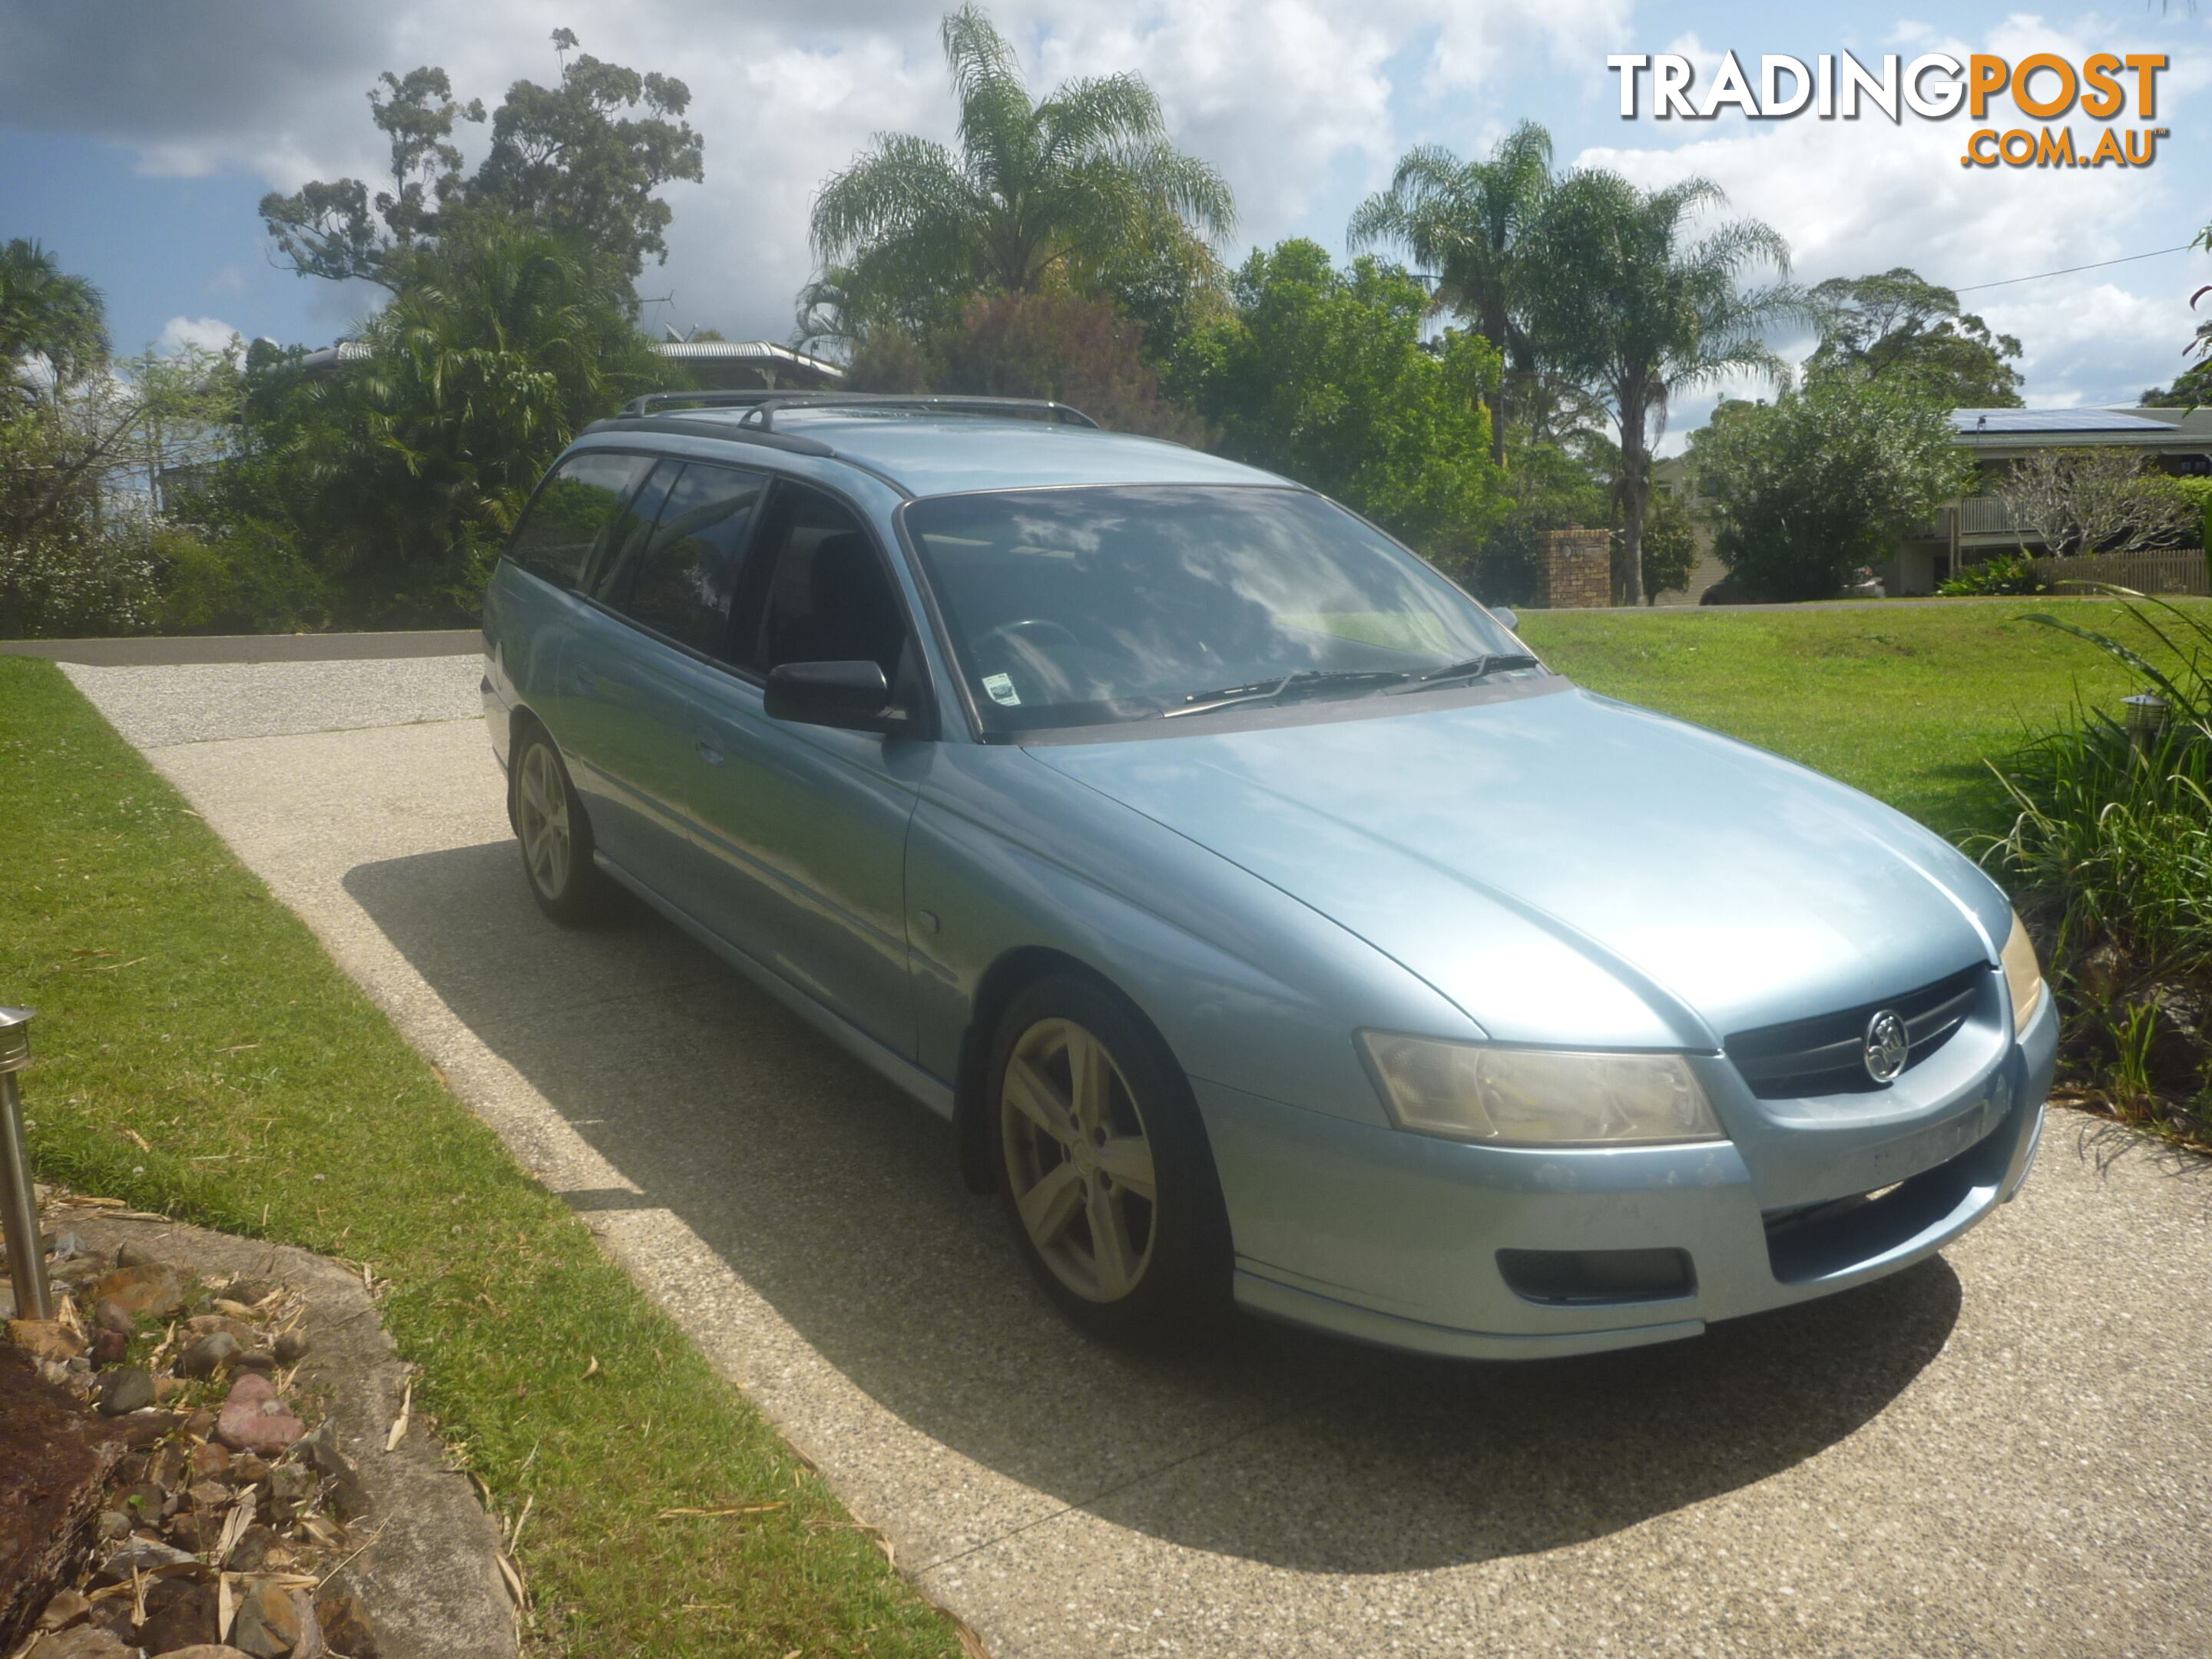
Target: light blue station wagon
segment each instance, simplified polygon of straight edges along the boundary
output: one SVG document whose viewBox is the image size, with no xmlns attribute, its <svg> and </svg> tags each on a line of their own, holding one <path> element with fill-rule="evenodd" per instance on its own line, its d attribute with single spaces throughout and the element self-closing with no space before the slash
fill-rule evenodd
<svg viewBox="0 0 2212 1659">
<path fill-rule="evenodd" d="M 2014 1194 L 2035 1155 L 2057 1026 L 2027 935 L 1999 890 L 1941 838 L 1844 786 L 1714 733 L 1591 694 L 1545 666 L 1496 616 L 1359 518 L 1284 479 L 1169 443 L 1105 432 L 1063 406 L 978 400 L 739 394 L 646 398 L 578 439 L 540 487 L 485 605 L 487 717 L 535 897 L 557 920 L 584 918 L 613 883 L 664 914 L 951 1123 L 961 1172 L 1002 1200 L 1038 1280 L 1067 1313 L 1103 1336 L 1137 1340 L 1249 1310 L 1401 1348 L 1490 1359 L 1650 1344 L 1865 1282 L 1929 1255 Z"/>
</svg>

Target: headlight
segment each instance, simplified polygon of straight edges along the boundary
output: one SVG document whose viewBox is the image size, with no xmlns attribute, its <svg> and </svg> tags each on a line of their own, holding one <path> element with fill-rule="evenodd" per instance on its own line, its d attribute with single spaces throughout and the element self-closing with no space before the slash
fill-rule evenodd
<svg viewBox="0 0 2212 1659">
<path fill-rule="evenodd" d="M 2008 985 L 2014 1012 L 2016 1036 L 2023 1032 L 2040 1006 L 2045 989 L 2033 942 L 2015 912 L 2008 936 L 2000 957 Z"/>
<path fill-rule="evenodd" d="M 1401 1129 L 1474 1142 L 1568 1145 L 1673 1142 L 1723 1138 L 1709 1101 L 1686 1060 L 1679 1054 L 1556 1051 L 1497 1047 L 1369 1031 L 1360 1033 L 1390 1109 Z"/>
</svg>

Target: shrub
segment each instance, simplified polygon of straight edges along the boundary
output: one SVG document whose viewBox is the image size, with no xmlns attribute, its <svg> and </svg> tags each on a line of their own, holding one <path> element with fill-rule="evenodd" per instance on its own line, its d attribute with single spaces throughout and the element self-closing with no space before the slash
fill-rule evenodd
<svg viewBox="0 0 2212 1659">
<path fill-rule="evenodd" d="M 157 602 L 156 579 L 161 564 L 149 526 L 137 520 L 99 527 L 76 526 L 0 547 L 0 637 L 47 638 L 94 637 L 140 633 L 153 626 Z"/>
<path fill-rule="evenodd" d="M 2106 709 L 2080 707 L 2071 725 L 2029 745 L 1999 775 L 2020 810 L 2011 830 L 1988 848 L 1987 857 L 2011 878 L 2023 909 L 2043 938 L 2064 1019 L 2068 1054 L 2101 1073 L 2100 1091 L 2118 1114 L 2197 1141 L 2212 1141 L 2212 1047 L 2207 1047 L 2207 1013 L 2212 1011 L 2212 627 L 2193 611 L 2123 589 L 2105 589 L 2123 598 L 2147 648 L 2045 615 L 2027 618 L 2089 641 L 2130 668 L 2167 706 L 2163 726 L 2154 733 L 2134 733 Z"/>
<path fill-rule="evenodd" d="M 1946 596 L 2030 595 L 2046 592 L 2049 586 L 2024 553 L 1999 554 L 1967 567 L 1937 586 L 1937 593 Z"/>
</svg>

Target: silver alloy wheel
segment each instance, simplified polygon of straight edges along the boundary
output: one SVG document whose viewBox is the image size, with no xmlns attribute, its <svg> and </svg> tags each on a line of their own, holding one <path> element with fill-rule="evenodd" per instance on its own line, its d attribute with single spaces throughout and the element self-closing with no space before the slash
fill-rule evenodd
<svg viewBox="0 0 2212 1659">
<path fill-rule="evenodd" d="M 550 745 L 541 739 L 530 744 L 525 750 L 518 779 L 516 823 L 532 880 L 546 897 L 557 900 L 567 891 L 573 848 L 566 787 Z"/>
<path fill-rule="evenodd" d="M 1031 1025 L 1014 1044 L 1005 1070 L 1000 1108 L 1002 1146 L 1017 1211 L 1031 1243 L 1057 1279 L 1076 1295 L 1099 1304 L 1120 1300 L 1138 1287 L 1151 1261 L 1156 1232 L 1157 1183 L 1152 1149 L 1135 1097 L 1115 1059 L 1094 1035 L 1072 1020 L 1051 1018 Z"/>
</svg>

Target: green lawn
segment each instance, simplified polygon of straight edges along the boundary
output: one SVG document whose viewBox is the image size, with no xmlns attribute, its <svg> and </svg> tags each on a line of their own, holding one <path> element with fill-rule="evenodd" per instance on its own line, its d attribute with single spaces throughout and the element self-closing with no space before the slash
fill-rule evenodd
<svg viewBox="0 0 2212 1659">
<path fill-rule="evenodd" d="M 510 1517 L 531 1505 L 519 1557 L 533 1593 L 532 1650 L 577 1655 L 957 1656 L 957 1631 L 908 1586 L 738 1393 L 724 1383 L 560 1203 L 527 1177 L 321 948 L 48 663 L 0 656 L 0 1002 L 35 1008 L 34 1066 L 23 1077 L 34 1164 L 43 1176 L 245 1235 L 279 1239 L 372 1265 L 398 1346 L 424 1369 L 416 1397 Z M 659 1518 L 665 1510 L 778 1505 L 750 1515 Z"/>
<path fill-rule="evenodd" d="M 2109 658 L 2087 642 L 2017 618 L 2039 611 L 2142 643 L 2119 605 L 2108 600 L 2027 599 L 2012 601 L 1811 608 L 1666 610 L 1639 613 L 1525 611 L 1522 635 L 1554 665 L 1591 689 L 1717 728 L 1843 779 L 1953 836 L 2001 828 L 2011 817 L 1985 763 L 2015 749 L 2027 735 L 2063 722 L 2078 696 L 2108 706 L 2138 688 Z"/>
</svg>

